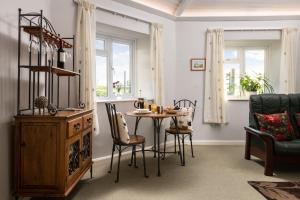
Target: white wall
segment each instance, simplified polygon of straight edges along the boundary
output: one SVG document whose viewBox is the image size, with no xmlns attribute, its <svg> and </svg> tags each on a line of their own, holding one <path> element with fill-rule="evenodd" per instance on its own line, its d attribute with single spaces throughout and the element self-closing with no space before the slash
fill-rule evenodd
<svg viewBox="0 0 300 200">
<path fill-rule="evenodd" d="M 189 60 L 196 57 L 203 58 L 205 57 L 206 29 L 211 28 L 238 29 L 239 28 L 274 28 L 291 26 L 300 28 L 300 21 L 294 21 L 211 21 L 207 22 L 191 21 L 178 21 L 176 24 L 176 47 L 177 51 L 176 64 L 176 98 L 181 98 L 196 99 L 198 102 L 198 107 L 194 121 L 193 126 L 195 130 L 194 139 L 197 140 L 244 140 L 244 135 L 243 126 L 248 124 L 248 114 L 249 110 L 248 105 L 248 101 L 227 101 L 228 125 L 214 126 L 203 124 L 203 106 L 204 84 L 204 80 L 205 72 L 191 72 L 189 66 Z M 300 91 L 299 83 L 299 79 L 297 79 L 297 90 Z M 299 77 L 300 72 L 297 68 L 297 77 Z"/>
<path fill-rule="evenodd" d="M 1 65 L 0 70 L 0 123 L 1 130 L 0 151 L 1 162 L 0 167 L 0 192 L 1 196 L 0 199 L 7 200 L 11 199 L 11 179 L 12 167 L 11 163 L 12 161 L 11 145 L 13 133 L 12 126 L 13 117 L 16 113 L 17 101 L 17 53 L 18 19 L 18 7 L 22 8 L 24 12 L 39 12 L 40 9 L 43 9 L 46 16 L 51 19 L 51 14 L 49 11 L 50 5 L 50 1 L 42 0 L 30 0 L 26 1 L 12 0 L 8 2 L 2 2 L 0 9 L 0 61 Z M 27 44 L 22 44 L 23 49 L 27 51 Z"/>
<path fill-rule="evenodd" d="M 159 23 L 164 26 L 163 42 L 164 50 L 164 60 L 166 74 L 164 80 L 165 80 L 166 96 L 166 102 L 171 103 L 174 97 L 175 88 L 173 87 L 175 83 L 175 74 L 176 50 L 175 33 L 176 29 L 174 21 L 161 17 L 133 8 L 124 5 L 110 0 L 101 0 L 95 1 L 96 5 L 109 10 L 118 12 L 145 20 L 149 22 Z M 76 5 L 72 0 L 67 0 L 63 1 L 59 0 L 51 0 L 51 11 L 53 14 L 52 22 L 57 32 L 65 36 L 73 35 L 75 33 Z M 100 128 L 100 134 L 93 137 L 93 157 L 95 158 L 108 155 L 110 154 L 112 142 L 108 125 L 108 121 L 104 103 L 98 103 L 98 112 Z M 107 13 L 100 10 L 96 10 L 96 22 L 118 27 L 139 33 L 140 34 L 149 34 L 149 25 L 144 23 Z M 148 142 L 151 143 L 153 136 L 152 122 L 148 120 L 144 122 L 144 124 L 141 130 L 146 137 Z M 118 102 L 116 107 L 123 111 L 133 110 L 132 102 Z M 130 119 L 128 125 L 133 128 L 134 120 Z"/>
</svg>

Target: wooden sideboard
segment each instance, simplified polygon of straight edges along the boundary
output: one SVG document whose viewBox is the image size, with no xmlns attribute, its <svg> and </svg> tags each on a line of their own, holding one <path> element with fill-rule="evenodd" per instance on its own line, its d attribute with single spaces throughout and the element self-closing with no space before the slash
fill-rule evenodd
<svg viewBox="0 0 300 200">
<path fill-rule="evenodd" d="M 93 121 L 93 117 L 92 110 L 82 110 L 80 111 L 59 111 L 56 116 L 42 115 L 20 115 L 15 117 L 14 158 L 14 179 L 15 193 L 16 197 L 20 196 L 25 197 L 66 197 L 71 191 L 89 168 L 92 176 L 92 135 L 93 131 L 92 127 Z"/>
</svg>

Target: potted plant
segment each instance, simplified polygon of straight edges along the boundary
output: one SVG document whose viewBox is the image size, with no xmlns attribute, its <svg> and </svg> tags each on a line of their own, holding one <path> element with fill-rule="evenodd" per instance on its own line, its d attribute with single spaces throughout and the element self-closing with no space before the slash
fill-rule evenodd
<svg viewBox="0 0 300 200">
<path fill-rule="evenodd" d="M 250 96 L 252 94 L 261 94 L 266 92 L 268 93 L 272 93 L 275 91 L 270 83 L 269 79 L 268 79 L 261 74 L 259 73 L 254 78 L 249 76 L 250 75 L 245 75 L 240 78 L 240 84 L 242 91 L 246 92 L 248 95 L 246 96 Z"/>
</svg>

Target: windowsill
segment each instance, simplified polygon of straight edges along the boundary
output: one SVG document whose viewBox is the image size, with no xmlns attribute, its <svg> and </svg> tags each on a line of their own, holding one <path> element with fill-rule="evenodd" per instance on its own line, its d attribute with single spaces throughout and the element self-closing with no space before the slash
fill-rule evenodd
<svg viewBox="0 0 300 200">
<path fill-rule="evenodd" d="M 249 97 L 232 97 L 228 99 L 226 100 L 228 101 L 249 101 Z"/>
<path fill-rule="evenodd" d="M 132 98 L 128 98 L 116 99 L 98 99 L 97 98 L 96 103 L 100 103 L 113 102 L 130 102 L 135 101 L 139 98 L 138 97 L 134 98 L 133 96 Z M 154 101 L 154 99 L 152 98 L 147 99 L 146 97 L 147 102 L 148 101 Z"/>
<path fill-rule="evenodd" d="M 97 103 L 101 103 L 112 102 L 129 102 L 137 100 L 134 98 L 127 98 L 125 99 L 108 99 L 96 100 Z"/>
</svg>

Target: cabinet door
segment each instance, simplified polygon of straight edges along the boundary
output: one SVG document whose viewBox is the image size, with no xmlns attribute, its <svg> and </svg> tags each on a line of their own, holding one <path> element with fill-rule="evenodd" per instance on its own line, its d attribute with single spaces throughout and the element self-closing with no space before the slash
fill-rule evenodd
<svg viewBox="0 0 300 200">
<path fill-rule="evenodd" d="M 66 164 L 67 184 L 68 186 L 72 184 L 80 174 L 81 163 L 80 158 L 80 149 L 81 135 L 78 135 L 74 137 L 68 140 L 67 139 L 66 148 Z"/>
<path fill-rule="evenodd" d="M 92 159 L 92 128 L 88 128 L 90 129 L 85 130 L 82 135 L 82 139 L 81 156 L 82 161 L 83 169 L 88 165 L 91 163 Z"/>
<path fill-rule="evenodd" d="M 58 157 L 59 151 L 58 147 L 59 133 L 59 126 L 55 123 L 22 123 L 21 127 L 20 138 L 20 166 L 21 164 L 20 172 L 21 176 L 20 178 L 21 188 L 42 188 L 55 189 L 58 184 L 58 178 L 57 180 L 59 165 L 59 161 Z"/>
</svg>

